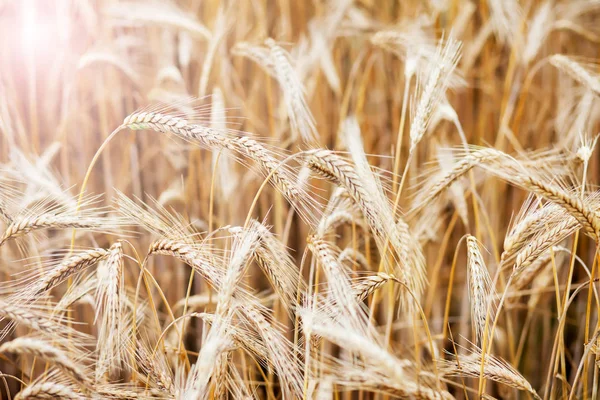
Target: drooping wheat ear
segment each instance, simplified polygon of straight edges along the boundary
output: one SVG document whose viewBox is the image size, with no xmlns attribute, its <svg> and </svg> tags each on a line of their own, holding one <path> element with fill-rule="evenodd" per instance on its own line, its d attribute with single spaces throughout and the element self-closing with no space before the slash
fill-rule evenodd
<svg viewBox="0 0 600 400">
<path fill-rule="evenodd" d="M 309 167 L 312 171 L 325 178 L 343 187 L 348 192 L 355 203 L 359 206 L 371 228 L 378 236 L 382 236 L 384 231 L 374 214 L 376 210 L 355 169 L 351 164 L 333 152 L 325 149 L 317 149 L 306 152 L 306 160 Z"/>
<path fill-rule="evenodd" d="M 38 339 L 25 337 L 21 337 L 0 345 L 0 353 L 10 353 L 18 355 L 32 355 L 46 361 L 54 364 L 71 377 L 79 384 L 87 385 L 89 379 L 84 370 L 84 369 L 71 360 L 67 354 L 62 350 L 45 341 Z"/>
<path fill-rule="evenodd" d="M 174 385 L 172 373 L 168 364 L 168 361 L 164 355 L 156 353 L 152 357 L 150 352 L 144 344 L 135 348 L 135 358 L 139 361 L 138 365 L 146 374 L 151 382 L 155 384 L 157 389 L 162 392 L 166 392 L 174 396 Z M 174 328 L 173 331 L 177 332 Z"/>
<path fill-rule="evenodd" d="M 63 338 L 69 334 L 74 335 L 76 331 L 67 329 L 69 328 L 60 324 L 60 320 L 49 319 L 44 313 L 31 306 L 24 307 L 24 304 L 14 304 L 0 299 L 0 316 L 10 319 L 16 324 L 24 325 L 38 332 L 50 335 L 54 335 L 58 338 Z M 5 330 L 0 333 L 0 338 L 3 338 L 9 331 Z"/>
<path fill-rule="evenodd" d="M 289 310 L 293 308 L 296 298 L 297 291 L 304 292 L 305 281 L 299 276 L 295 261 L 291 256 L 284 245 L 266 226 L 255 220 L 252 220 L 251 225 L 252 229 L 256 229 L 260 239 L 258 248 L 256 250 L 256 259 L 259 265 L 266 275 L 274 288 L 280 299 Z"/>
<path fill-rule="evenodd" d="M 490 276 L 480 251 L 475 236 L 467 235 L 467 251 L 469 298 L 471 305 L 471 312 L 472 322 L 476 335 L 476 339 L 478 343 L 482 341 L 488 312 L 490 310 L 489 316 L 490 320 L 494 320 L 494 305 L 489 303 L 492 302 L 494 297 L 494 292 Z"/>
<path fill-rule="evenodd" d="M 501 257 L 501 261 L 509 260 L 525 245 L 532 235 L 536 234 L 541 229 L 565 218 L 575 220 L 566 211 L 565 209 L 554 203 L 549 203 L 540 209 L 536 209 L 528 214 L 515 225 L 506 236 L 504 242 L 504 250 Z"/>
<path fill-rule="evenodd" d="M 295 396 L 302 397 L 303 389 L 303 376 L 297 361 L 293 356 L 296 352 L 294 345 L 287 340 L 267 319 L 262 313 L 259 308 L 246 302 L 240 306 L 243 313 L 241 316 L 246 319 L 245 323 L 255 327 L 263 342 L 268 352 L 270 362 L 277 373 L 282 385 L 282 390 L 287 391 L 283 396 L 292 398 Z"/>
<path fill-rule="evenodd" d="M 552 256 L 550 252 L 546 252 L 545 255 L 530 263 L 529 266 L 521 267 L 515 275 L 515 277 L 513 280 L 513 286 L 516 290 L 520 290 L 526 287 L 540 272 L 551 260 Z"/>
<path fill-rule="evenodd" d="M 361 355 L 367 365 L 378 365 L 379 370 L 388 377 L 404 384 L 412 389 L 414 385 L 407 373 L 405 364 L 386 349 L 382 348 L 377 342 L 360 331 L 353 329 L 348 329 L 345 321 L 331 318 L 327 311 L 315 310 L 305 308 L 300 310 L 303 326 L 303 330 L 313 335 L 319 336 L 355 354 Z"/>
<path fill-rule="evenodd" d="M 367 228 L 362 217 L 351 210 L 341 209 L 337 209 L 325 216 L 321 219 L 317 228 L 317 236 L 322 237 L 326 236 L 329 233 L 334 231 L 339 227 L 345 225 L 351 225 L 353 224 L 362 229 L 366 230 Z"/>
<path fill-rule="evenodd" d="M 445 92 L 449 84 L 450 77 L 456 67 L 461 55 L 461 42 L 450 37 L 445 43 L 441 42 L 438 48 L 437 54 L 432 61 L 432 65 L 427 72 L 427 76 L 420 79 L 422 85 L 424 81 L 424 86 L 418 102 L 412 123 L 410 129 L 410 152 L 412 153 L 427 131 L 428 126 L 432 116 Z"/>
<path fill-rule="evenodd" d="M 549 183 L 545 182 L 530 175 L 518 174 L 514 175 L 509 175 L 509 180 L 513 183 L 526 189 L 552 202 L 561 206 L 578 221 L 582 227 L 584 232 L 598 242 L 598 236 L 600 232 L 600 217 L 597 211 L 591 209 L 585 200 L 573 194 L 568 193 L 560 188 Z"/>
<path fill-rule="evenodd" d="M 231 134 L 230 132 L 190 123 L 185 119 L 157 112 L 147 112 L 143 111 L 131 114 L 124 119 L 123 126 L 133 130 L 140 130 L 149 129 L 163 133 L 171 133 L 210 149 L 225 149 L 248 157 L 256 162 L 261 168 L 265 176 L 270 175 L 273 183 L 290 202 L 300 201 L 301 197 L 291 178 L 286 176 L 285 169 L 279 168 L 280 162 L 273 154 L 257 141 L 246 136 L 240 137 Z"/>
<path fill-rule="evenodd" d="M 270 360 L 269 352 L 262 340 L 260 334 L 256 332 L 256 329 L 249 329 L 245 326 L 234 324 L 228 328 L 232 339 L 236 346 L 246 351 L 251 354 L 262 362 L 269 364 L 271 366 L 273 365 Z M 194 316 L 200 318 L 211 325 L 215 323 L 217 317 L 215 314 L 201 313 L 194 313 Z"/>
<path fill-rule="evenodd" d="M 260 45 L 256 45 L 246 42 L 238 42 L 232 47 L 231 51 L 233 55 L 245 57 L 253 61 L 272 77 L 277 79 L 277 73 L 275 70 L 275 66 L 273 58 L 271 57 L 270 50 Z"/>
<path fill-rule="evenodd" d="M 317 258 L 325 273 L 333 303 L 336 307 L 340 315 L 350 315 L 349 320 L 357 319 L 359 311 L 355 293 L 353 292 L 349 277 L 347 272 L 341 264 L 339 264 L 337 255 L 330 244 L 323 240 L 317 238 L 309 240 L 308 246 Z"/>
<path fill-rule="evenodd" d="M 85 398 L 81 395 L 77 393 L 69 386 L 57 383 L 49 382 L 40 382 L 28 386 L 20 392 L 13 398 L 16 400 L 39 399 L 55 399 L 78 400 L 84 400 Z"/>
<path fill-rule="evenodd" d="M 153 243 L 150 247 L 147 255 L 158 254 L 168 255 L 179 259 L 191 267 L 203 277 L 214 288 L 218 290 L 220 288 L 224 274 L 222 270 L 214 266 L 207 257 L 207 254 L 197 249 L 190 244 L 175 240 L 166 239 L 162 239 Z"/>
<path fill-rule="evenodd" d="M 97 381 L 101 381 L 104 375 L 115 376 L 117 375 L 124 360 L 126 345 L 126 323 L 125 319 L 126 313 L 124 302 L 123 252 L 121 242 L 116 242 L 110 248 L 106 260 L 97 270 L 96 303 L 96 311 L 95 322 L 100 322 L 97 344 L 98 357 L 95 372 Z"/>
<path fill-rule="evenodd" d="M 356 249 L 352 247 L 348 247 L 342 250 L 338 256 L 338 263 L 343 264 L 346 262 L 356 264 L 361 267 L 359 268 L 366 271 L 370 270 L 370 266 L 368 261 L 365 255 Z"/>
<path fill-rule="evenodd" d="M 558 222 L 546 230 L 541 231 L 517 254 L 514 267 L 515 273 L 519 273 L 524 268 L 529 266 L 551 247 L 557 244 L 573 233 L 578 227 L 577 221 L 571 217 Z"/>
<path fill-rule="evenodd" d="M 394 54 L 405 61 L 405 77 L 410 78 L 419 68 L 419 64 L 432 63 L 437 53 L 435 39 L 422 30 L 418 24 L 415 24 L 402 31 L 396 30 L 385 30 L 376 32 L 370 39 L 373 44 L 382 48 Z"/>
<path fill-rule="evenodd" d="M 96 391 L 99 397 L 97 398 L 108 399 L 113 399 L 132 400 L 141 399 L 145 398 L 144 393 L 135 387 L 130 385 L 120 385 L 108 384 L 103 386 L 97 385 L 96 387 Z"/>
<path fill-rule="evenodd" d="M 395 274 L 399 280 L 405 283 L 417 298 L 421 296 L 427 283 L 425 258 L 420 244 L 418 240 L 411 231 L 407 223 L 400 216 L 391 229 L 389 236 L 391 245 L 397 255 L 393 260 L 403 262 L 407 268 L 395 268 Z M 414 302 L 405 291 L 401 291 L 402 295 L 400 299 L 401 303 L 411 311 L 415 311 Z"/>
<path fill-rule="evenodd" d="M 270 50 L 270 55 L 272 60 L 275 73 L 284 94 L 284 98 L 291 127 L 296 136 L 298 132 L 304 141 L 308 142 L 317 140 L 317 133 L 315 121 L 304 97 L 304 88 L 300 79 L 290 62 L 288 53 L 276 43 L 273 39 L 269 38 L 265 43 Z"/>
<path fill-rule="evenodd" d="M 234 243 L 232 247 L 231 255 L 223 281 L 219 291 L 216 314 L 224 317 L 227 313 L 231 312 L 233 296 L 240 283 L 249 264 L 254 256 L 255 251 L 259 244 L 258 237 L 258 231 L 252 228 L 243 230 L 235 235 Z"/>
<path fill-rule="evenodd" d="M 280 162 L 261 144 L 255 140 L 245 136 L 235 140 L 238 151 L 252 159 L 262 167 L 265 175 L 271 174 L 271 179 L 275 185 L 290 202 L 297 202 L 301 200 L 300 192 L 297 190 L 293 180 L 286 176 L 281 168 L 278 169 Z"/>
<path fill-rule="evenodd" d="M 322 149 L 313 150 L 306 153 L 306 161 L 312 170 L 344 188 L 362 212 L 370 228 L 374 235 L 385 266 L 407 284 L 416 296 L 420 296 L 425 285 L 425 261 L 419 244 L 411 233 L 409 227 L 403 219 L 395 217 L 390 203 L 376 177 L 372 172 L 368 164 L 360 143 L 360 130 L 355 119 L 350 119 L 345 125 L 348 132 L 347 139 L 357 168 L 333 152 Z M 401 300 L 403 306 L 409 307 L 413 305 L 406 294 Z"/>
<path fill-rule="evenodd" d="M 55 267 L 41 276 L 39 281 L 36 281 L 33 285 L 30 293 L 35 296 L 43 293 L 51 289 L 62 282 L 66 279 L 74 274 L 94 265 L 107 257 L 110 253 L 108 250 L 100 248 L 95 248 L 72 256 L 63 261 Z"/>
<path fill-rule="evenodd" d="M 32 231 L 49 228 L 53 228 L 62 229 L 67 228 L 90 229 L 99 228 L 101 225 L 90 220 L 83 219 L 76 216 L 62 216 L 50 214 L 44 214 L 34 217 L 26 217 L 14 220 L 7 228 L 4 233 L 0 238 L 0 247 L 9 240 L 22 236 Z"/>
<path fill-rule="evenodd" d="M 232 347 L 232 342 L 229 333 L 226 328 L 230 322 L 221 318 L 211 329 L 202 347 L 196 363 L 191 369 L 187 378 L 184 389 L 181 394 L 184 398 L 195 399 L 206 398 L 209 391 L 209 383 L 214 374 L 219 356 Z"/>
<path fill-rule="evenodd" d="M 232 139 L 230 135 L 224 134 L 228 131 L 222 131 L 205 126 L 191 123 L 186 119 L 164 113 L 151 111 L 141 111 L 132 113 L 125 118 L 122 125 L 126 128 L 133 130 L 153 130 L 162 133 L 169 133 L 174 134 L 195 142 L 209 148 L 224 149 L 233 149 Z"/>
<path fill-rule="evenodd" d="M 568 74 L 572 78 L 594 92 L 595 94 L 600 96 L 600 77 L 589 68 L 587 68 L 569 57 L 561 54 L 556 54 L 548 58 L 551 64 L 560 70 Z"/>
<path fill-rule="evenodd" d="M 482 164 L 491 163 L 507 156 L 504 152 L 491 148 L 486 148 L 471 152 L 459 161 L 448 171 L 440 178 L 435 181 L 432 186 L 427 186 L 425 190 L 417 197 L 417 205 L 412 208 L 411 213 L 419 211 L 427 204 L 438 196 L 453 183 L 465 175 L 474 167 Z"/>
<path fill-rule="evenodd" d="M 361 302 L 363 301 L 386 283 L 391 280 L 393 281 L 398 279 L 392 275 L 387 274 L 382 272 L 380 272 L 375 275 L 372 275 L 362 279 L 357 283 L 352 286 L 352 288 L 358 301 Z"/>
<path fill-rule="evenodd" d="M 541 399 L 528 381 L 515 369 L 505 361 L 492 355 L 486 355 L 483 378 L 490 380 L 506 385 L 510 387 L 528 392 L 536 399 Z M 475 348 L 474 353 L 464 356 L 460 356 L 458 360 L 440 360 L 438 363 L 440 372 L 447 376 L 479 378 L 480 374 L 481 360 L 481 349 Z"/>
</svg>

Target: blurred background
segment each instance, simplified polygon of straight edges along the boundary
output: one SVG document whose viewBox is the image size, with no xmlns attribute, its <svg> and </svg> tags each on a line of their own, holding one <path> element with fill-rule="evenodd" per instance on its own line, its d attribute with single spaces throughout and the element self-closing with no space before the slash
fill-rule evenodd
<svg viewBox="0 0 600 400">
<path fill-rule="evenodd" d="M 494 147 L 516 156 L 530 150 L 559 149 L 574 157 L 584 138 L 593 138 L 599 130 L 598 53 L 600 49 L 600 2 L 593 0 L 545 1 L 413 0 L 183 0 L 179 1 L 59 0 L 0 0 L 0 163 L 22 170 L 24 178 L 49 191 L 54 187 L 77 193 L 94 154 L 113 130 L 132 112 L 156 103 L 188 104 L 192 97 L 201 108 L 195 118 L 255 135 L 284 155 L 316 146 L 343 151 L 347 150 L 338 132 L 346 116 L 355 116 L 360 124 L 365 149 L 370 161 L 390 181 L 404 169 L 410 140 L 408 131 L 420 85 L 411 70 L 442 37 L 462 40 L 462 55 L 453 81 L 413 158 L 399 208 L 408 210 L 429 165 L 441 165 L 439 148 L 462 146 L 461 133 L 469 144 Z M 215 172 L 216 153 L 155 132 L 122 130 L 105 149 L 90 176 L 87 193 L 103 194 L 103 204 L 111 205 L 116 191 L 178 211 L 201 232 L 211 226 L 242 225 L 264 177 L 226 158 L 218 161 L 226 166 Z M 410 224 L 419 227 L 431 284 L 422 302 L 433 331 L 440 332 L 449 275 L 456 245 L 465 233 L 474 233 L 488 251 L 484 255 L 493 272 L 510 221 L 517 214 L 527 194 L 498 180 L 476 174 L 477 200 L 482 212 L 478 219 L 465 209 L 467 183 L 458 188 L 459 200 L 449 195 Z M 551 281 L 536 299 L 539 310 L 530 320 L 525 307 L 509 308 L 515 325 L 503 328 L 498 352 L 516 363 L 535 388 L 544 384 L 552 350 L 556 310 Z M 268 37 L 287 52 L 319 134 L 310 145 L 292 129 L 285 104 L 285 92 L 264 55 Z M 266 188 L 253 215 L 271 226 L 300 261 L 309 229 L 274 189 Z M 565 330 L 567 353 L 567 382 L 571 381 L 582 353 L 586 295 L 573 304 Z M 173 260 L 158 258 L 148 264 L 173 304 L 185 294 L 190 270 L 173 266 Z M 450 320 L 456 337 L 469 336 L 468 303 L 456 289 Z M 581 82 L 550 63 L 552 54 L 566 54 L 584 66 L 597 81 Z M 593 264 L 596 244 L 582 235 L 575 249 L 585 263 Z M 600 160 L 595 154 L 589 161 L 587 183 L 598 183 Z M 137 235 L 129 240 L 143 252 L 151 242 L 151 235 Z M 327 197 L 330 185 L 314 182 L 314 198 Z M 110 242 L 104 235 L 81 239 L 87 243 L 105 247 Z M 458 268 L 455 286 L 466 283 L 465 268 Z M 256 290 L 269 287 L 263 278 L 252 276 Z M 214 186 L 214 201 L 210 204 L 212 176 L 218 173 Z M 467 256 L 461 250 L 457 264 L 464 265 Z M 202 292 L 204 283 L 197 281 L 194 292 Z M 521 337 L 526 321 L 532 330 Z M 342 230 L 340 237 L 352 236 L 351 230 Z M 577 161 L 572 174 L 581 176 Z M 576 269 L 575 281 L 585 274 Z M 5 259 L 15 254 L 3 249 Z M 375 318 L 385 318 L 384 307 Z M 83 309 L 84 318 L 94 318 Z"/>
</svg>

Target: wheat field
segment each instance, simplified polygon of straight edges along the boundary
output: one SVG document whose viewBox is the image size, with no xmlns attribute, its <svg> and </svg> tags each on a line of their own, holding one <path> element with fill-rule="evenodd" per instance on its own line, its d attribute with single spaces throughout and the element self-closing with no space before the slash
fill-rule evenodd
<svg viewBox="0 0 600 400">
<path fill-rule="evenodd" d="M 596 143 L 600 128 L 600 0 L 4 0 L 0 2 L 0 398 L 5 399 L 278 399 L 357 400 L 380 399 L 600 399 L 600 272 L 600 160 Z"/>
</svg>

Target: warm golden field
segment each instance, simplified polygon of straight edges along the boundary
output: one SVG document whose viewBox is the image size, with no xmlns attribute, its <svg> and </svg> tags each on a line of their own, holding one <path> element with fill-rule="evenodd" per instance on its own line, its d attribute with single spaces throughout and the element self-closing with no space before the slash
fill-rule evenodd
<svg viewBox="0 0 600 400">
<path fill-rule="evenodd" d="M 206 399 L 600 399 L 599 261 L 600 227 L 600 159 L 595 145 L 600 125 L 600 0 L 127 0 L 0 0 L 0 398 L 5 399 Z"/>
</svg>

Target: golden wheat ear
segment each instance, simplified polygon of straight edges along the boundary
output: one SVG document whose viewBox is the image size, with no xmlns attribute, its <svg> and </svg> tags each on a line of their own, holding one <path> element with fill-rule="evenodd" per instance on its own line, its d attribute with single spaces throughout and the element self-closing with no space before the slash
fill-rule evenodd
<svg viewBox="0 0 600 400">
<path fill-rule="evenodd" d="M 49 196 L 42 199 L 35 204 L 22 210 L 12 217 L 12 221 L 6 228 L 4 232 L 0 237 L 0 246 L 33 232 L 50 229 L 61 230 L 71 228 L 81 229 L 93 232 L 110 232 L 122 228 L 123 220 L 108 215 L 109 209 L 105 207 L 98 207 L 102 196 L 88 196 L 83 198 L 79 207 L 74 203 L 62 204 L 57 202 L 55 197 Z"/>
<path fill-rule="evenodd" d="M 69 385 L 48 381 L 42 381 L 42 382 L 31 384 L 19 392 L 14 398 L 16 400 L 39 399 L 58 398 L 69 400 L 83 400 L 86 398 L 75 390 L 76 389 Z"/>
<path fill-rule="evenodd" d="M 412 227 L 397 212 L 397 203 L 392 205 L 385 193 L 380 179 L 373 171 L 367 159 L 362 141 L 360 128 L 355 118 L 349 117 L 345 122 L 343 128 L 347 144 L 356 167 L 357 174 L 361 185 L 367 191 L 368 205 L 373 208 L 366 211 L 373 214 L 373 221 L 372 229 L 375 235 L 380 253 L 388 272 L 395 274 L 406 283 L 409 289 L 418 299 L 423 292 L 426 282 L 425 260 L 421 246 L 412 231 Z M 409 295 L 401 291 L 401 306 L 411 311 L 415 310 L 413 300 L 409 299 Z"/>
<path fill-rule="evenodd" d="M 14 330 L 15 326 L 20 325 L 29 328 L 39 334 L 57 341 L 64 341 L 73 345 L 80 345 L 88 340 L 89 336 L 67 325 L 67 323 L 74 324 L 71 319 L 53 313 L 54 307 L 51 305 L 44 305 L 28 304 L 21 301 L 13 301 L 5 298 L 0 300 L 0 318 L 10 320 L 10 323 L 0 331 L 0 339 L 2 339 Z"/>
<path fill-rule="evenodd" d="M 337 377 L 336 382 L 340 385 L 363 390 L 381 390 L 402 397 L 413 398 L 451 398 L 449 393 L 442 389 L 429 387 L 416 372 L 414 361 L 398 358 L 381 344 L 380 339 L 374 331 L 368 330 L 366 317 L 362 324 L 357 320 L 352 324 L 345 318 L 336 318 L 335 313 L 331 311 L 331 305 L 326 302 L 315 306 L 308 304 L 299 310 L 302 322 L 302 328 L 307 337 L 319 337 L 341 347 L 351 355 L 361 356 L 355 357 L 351 363 L 346 359 L 331 359 L 321 367 L 328 366 L 330 373 Z"/>
<path fill-rule="evenodd" d="M 247 166 L 250 160 L 256 168 L 288 201 L 308 224 L 314 224 L 318 210 L 318 205 L 315 200 L 296 184 L 296 170 L 287 164 L 290 157 L 284 159 L 282 151 L 269 148 L 246 133 L 230 129 L 219 129 L 210 125 L 210 121 L 192 107 L 190 116 L 172 109 L 174 106 L 155 105 L 135 112 L 127 116 L 119 129 L 125 128 L 135 130 L 150 130 L 173 135 L 181 139 L 210 150 L 228 150 L 240 164 Z M 193 105 L 196 100 L 191 100 Z"/>
<path fill-rule="evenodd" d="M 297 357 L 298 351 L 295 344 L 289 341 L 285 336 L 277 321 L 272 321 L 268 312 L 254 301 L 250 301 L 239 306 L 237 312 L 237 316 L 240 320 L 238 326 L 243 329 L 256 332 L 261 339 L 263 345 L 267 352 L 269 365 L 271 365 L 277 374 L 286 397 L 291 397 L 295 396 L 302 397 L 303 391 L 303 384 L 304 378 L 300 361 Z"/>
<path fill-rule="evenodd" d="M 304 93 L 304 87 L 297 73 L 294 69 L 290 61 L 290 55 L 272 39 L 268 38 L 265 43 L 269 50 L 273 65 L 274 70 L 278 81 L 284 94 L 284 99 L 293 135 L 299 135 L 305 142 L 315 142 L 318 138 L 318 134 L 315 120 L 307 104 Z"/>
<path fill-rule="evenodd" d="M 502 359 L 491 355 L 486 355 L 483 367 L 483 377 L 492 381 L 520 390 L 527 392 L 536 399 L 541 399 L 541 398 L 526 379 L 513 367 L 509 363 Z M 482 356 L 481 349 L 475 346 L 471 352 L 465 355 L 458 356 L 453 360 L 438 360 L 440 372 L 447 376 L 453 376 L 479 378 L 481 370 L 481 360 Z"/>
<path fill-rule="evenodd" d="M 418 85 L 418 100 L 414 101 L 416 105 L 413 110 L 413 116 L 410 128 L 410 153 L 412 153 L 427 131 L 428 126 L 432 117 L 444 95 L 450 83 L 450 79 L 456 67 L 461 55 L 461 42 L 450 37 L 446 42 L 440 41 L 436 55 L 431 61 L 431 65 L 425 70 L 421 72 Z"/>
<path fill-rule="evenodd" d="M 471 317 L 477 343 L 483 342 L 486 324 L 494 320 L 495 312 L 495 293 L 489 273 L 480 251 L 479 246 L 475 237 L 467 235 L 467 273 L 469 292 L 469 298 L 471 305 Z"/>
<path fill-rule="evenodd" d="M 108 254 L 99 266 L 96 272 L 97 282 L 95 295 L 96 307 L 95 323 L 99 325 L 96 349 L 98 353 L 96 365 L 96 381 L 102 381 L 105 374 L 109 377 L 116 377 L 125 361 L 125 355 L 127 332 L 130 328 L 126 320 L 127 314 L 125 300 L 124 254 L 120 242 L 115 242 L 108 250 Z"/>
<path fill-rule="evenodd" d="M 297 292 L 303 293 L 305 290 L 305 283 L 303 279 L 299 274 L 296 264 L 285 245 L 281 241 L 278 237 L 273 234 L 268 227 L 257 221 L 253 220 L 250 228 L 256 230 L 258 234 L 259 244 L 256 250 L 256 260 L 285 306 L 291 311 L 294 307 L 296 300 Z"/>
<path fill-rule="evenodd" d="M 204 398 L 210 393 L 211 381 L 215 373 L 220 356 L 234 346 L 230 332 L 226 329 L 230 323 L 230 316 L 224 318 L 220 318 L 214 322 L 205 340 L 204 341 L 196 362 L 191 368 L 182 388 L 179 388 L 181 395 L 185 398 Z"/>
<path fill-rule="evenodd" d="M 573 79 L 588 89 L 594 92 L 596 96 L 600 96 L 600 76 L 597 72 L 597 65 L 588 63 L 578 63 L 575 58 L 560 54 L 554 54 L 549 59 L 551 64 L 561 71 L 569 75 Z"/>
<path fill-rule="evenodd" d="M 51 341 L 33 337 L 21 337 L 5 343 L 0 346 L 0 351 L 4 354 L 12 354 L 22 356 L 33 356 L 54 365 L 71 378 L 74 384 L 84 388 L 91 387 L 92 383 L 89 372 L 86 367 L 73 359 L 71 354 L 55 345 Z"/>
<path fill-rule="evenodd" d="M 27 302 L 31 302 L 39 300 L 40 296 L 44 296 L 57 286 L 68 279 L 79 275 L 85 270 L 94 266 L 109 256 L 110 251 L 102 248 L 95 248 L 93 249 L 79 251 L 74 254 L 72 250 L 66 250 L 62 259 L 56 259 L 62 252 L 56 252 L 52 256 L 37 262 L 33 263 L 29 266 L 29 270 L 22 272 L 24 276 L 20 277 L 10 284 L 9 289 L 12 298 Z"/>
</svg>

